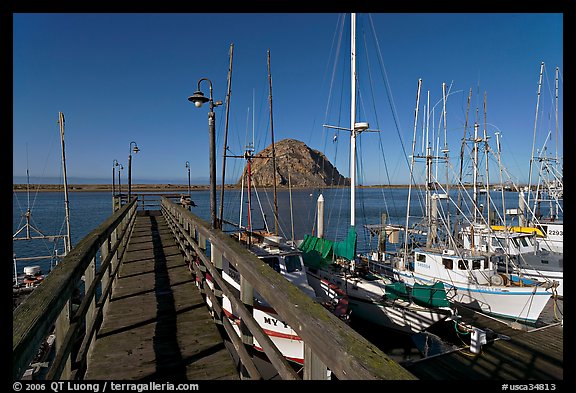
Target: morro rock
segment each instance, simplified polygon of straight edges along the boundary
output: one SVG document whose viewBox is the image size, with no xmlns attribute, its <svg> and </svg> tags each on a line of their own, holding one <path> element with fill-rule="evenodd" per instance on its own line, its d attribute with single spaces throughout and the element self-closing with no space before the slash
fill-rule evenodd
<svg viewBox="0 0 576 393">
<path fill-rule="evenodd" d="M 322 152 L 312 149 L 302 142 L 294 139 L 284 139 L 274 144 L 276 160 L 276 187 L 285 187 L 312 188 L 330 186 L 350 186 L 350 179 L 343 177 Z M 274 183 L 274 172 L 272 154 L 272 144 L 253 156 L 251 167 L 251 180 L 256 187 L 272 187 Z M 247 168 L 245 166 L 243 176 L 246 175 Z M 242 178 L 237 182 L 240 186 Z"/>
</svg>

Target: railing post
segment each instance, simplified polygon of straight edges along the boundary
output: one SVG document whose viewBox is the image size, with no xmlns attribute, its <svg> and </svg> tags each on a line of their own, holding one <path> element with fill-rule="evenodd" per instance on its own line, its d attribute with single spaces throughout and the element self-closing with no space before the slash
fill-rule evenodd
<svg viewBox="0 0 576 393">
<path fill-rule="evenodd" d="M 252 285 L 242 274 L 240 277 L 240 299 L 244 304 L 249 313 L 253 315 L 254 290 Z M 253 346 L 254 342 L 254 338 L 248 327 L 245 323 L 244 320 L 240 319 L 240 326 L 241 340 L 249 351 Z M 246 375 L 247 371 L 243 365 L 241 367 L 241 375 Z"/>
<path fill-rule="evenodd" d="M 112 248 L 117 241 L 116 228 L 103 244 L 100 249 L 101 255 L 101 260 L 105 260 L 110 253 Z M 107 269 L 103 273 L 101 281 L 101 286 L 102 290 L 107 287 L 109 283 L 112 278 L 112 273 L 117 262 L 117 252 L 112 257 L 109 265 Z M 110 297 L 109 299 L 110 294 L 101 299 L 103 312 L 107 310 L 109 303 Z"/>
<path fill-rule="evenodd" d="M 93 297 L 89 300 L 90 302 L 85 318 L 85 325 L 87 330 L 95 322 L 97 309 L 96 308 L 96 299 L 97 293 L 94 293 Z M 93 258 L 91 262 L 87 268 L 84 275 L 85 279 L 85 288 L 90 288 L 95 279 L 96 275 L 96 258 Z M 101 254 L 100 261 L 104 261 L 105 257 L 107 246 L 107 242 L 106 240 L 100 248 Z M 93 347 L 93 345 L 95 340 L 93 338 L 88 345 L 88 351 L 87 355 L 88 359 Z M 90 332 L 86 330 L 86 334 L 89 334 Z"/>
<path fill-rule="evenodd" d="M 64 307 L 60 313 L 56 321 L 55 328 L 55 342 L 56 354 L 65 348 L 63 348 L 64 340 L 69 329 L 70 325 L 71 307 L 71 302 L 69 298 Z M 71 357 L 68 355 L 66 363 L 60 376 L 60 379 L 65 380 L 70 380 L 72 372 L 71 361 Z"/>
<path fill-rule="evenodd" d="M 240 280 L 240 299 L 245 305 L 247 310 L 252 314 L 253 310 L 254 290 L 252 284 L 241 275 Z M 253 346 L 253 337 L 248 328 L 242 320 L 240 326 L 242 336 L 242 340 L 246 345 Z"/>
<path fill-rule="evenodd" d="M 303 380 L 329 380 L 328 369 L 324 363 L 315 355 L 310 346 L 304 343 L 304 371 Z"/>
<path fill-rule="evenodd" d="M 222 254 L 215 245 L 211 243 L 211 261 L 220 276 L 222 276 Z M 222 306 L 222 292 L 218 284 L 214 280 L 213 292 L 221 308 Z M 213 314 L 214 319 L 217 323 L 222 324 L 222 315 L 215 312 Z"/>
<path fill-rule="evenodd" d="M 115 195 L 114 197 L 113 195 L 113 212 L 116 212 L 121 206 L 121 202 L 120 197 Z"/>
<path fill-rule="evenodd" d="M 194 237 L 196 240 L 199 248 L 205 255 L 206 253 L 206 238 L 194 227 L 193 226 Z M 196 283 L 198 284 L 199 288 L 205 299 L 206 299 L 206 295 L 205 293 L 206 289 L 205 287 L 206 283 L 206 279 L 204 275 L 203 274 L 199 275 L 197 273 L 196 278 Z M 195 261 L 192 263 L 196 263 Z"/>
</svg>

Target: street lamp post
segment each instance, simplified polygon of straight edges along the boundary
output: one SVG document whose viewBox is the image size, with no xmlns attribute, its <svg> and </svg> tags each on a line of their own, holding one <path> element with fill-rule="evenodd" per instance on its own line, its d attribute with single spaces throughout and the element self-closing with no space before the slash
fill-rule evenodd
<svg viewBox="0 0 576 393">
<path fill-rule="evenodd" d="M 117 160 L 115 159 L 113 160 L 112 173 L 112 187 L 113 207 L 113 211 L 116 211 L 117 209 L 116 197 L 115 184 L 115 171 L 116 171 L 115 167 L 119 165 Z"/>
<path fill-rule="evenodd" d="M 114 198 L 115 194 L 115 167 L 119 165 L 117 159 L 114 159 L 113 161 L 112 174 L 112 195 Z"/>
<path fill-rule="evenodd" d="M 198 87 L 196 92 L 192 96 L 188 97 L 188 100 L 194 103 L 196 107 L 201 107 L 203 103 L 210 102 L 210 110 L 208 114 L 209 132 L 209 152 L 210 174 L 210 197 L 211 219 L 211 227 L 214 229 L 219 228 L 219 224 L 216 218 L 216 173 L 215 150 L 215 118 L 214 107 L 222 105 L 222 101 L 213 102 L 212 83 L 208 78 L 201 78 L 198 82 Z M 200 88 L 200 83 L 206 80 L 209 84 L 210 93 L 209 98 L 205 97 Z"/>
<path fill-rule="evenodd" d="M 121 207 L 122 203 L 122 197 L 121 180 L 121 170 L 123 170 L 124 169 L 122 164 L 117 163 L 118 169 L 118 190 L 119 204 Z"/>
<path fill-rule="evenodd" d="M 132 152 L 137 153 L 140 151 L 136 143 L 137 142 L 132 141 L 131 143 L 130 141 L 130 147 L 128 159 L 128 203 L 131 199 L 131 166 Z M 132 144 L 134 144 L 134 147 L 132 147 Z"/>
<path fill-rule="evenodd" d="M 187 168 L 188 176 L 188 194 L 190 198 L 191 196 L 191 190 L 190 173 L 190 165 L 189 161 L 186 161 L 185 166 Z"/>
</svg>

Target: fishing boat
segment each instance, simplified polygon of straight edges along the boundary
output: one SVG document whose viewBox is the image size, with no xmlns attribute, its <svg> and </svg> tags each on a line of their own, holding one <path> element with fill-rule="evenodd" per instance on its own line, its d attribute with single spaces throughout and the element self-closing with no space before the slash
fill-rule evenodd
<svg viewBox="0 0 576 393">
<path fill-rule="evenodd" d="M 563 260 L 561 235 L 562 221 L 554 222 L 561 210 L 562 183 L 555 177 L 551 181 L 544 175 L 556 173 L 554 166 L 547 162 L 545 148 L 540 158 L 539 178 L 536 195 L 541 197 L 544 193 L 550 196 L 548 214 L 547 219 L 542 220 L 542 198 L 538 198 L 532 209 L 525 199 L 524 190 L 518 192 L 518 209 L 505 209 L 504 193 L 501 194 L 503 214 L 491 211 L 495 205 L 492 195 L 485 195 L 487 211 L 482 214 L 476 192 L 477 186 L 477 170 L 474 170 L 472 203 L 474 211 L 473 220 L 461 228 L 459 235 L 459 243 L 465 249 L 487 253 L 498 267 L 499 271 L 520 282 L 527 280 L 540 283 L 544 286 L 552 289 L 554 297 L 563 297 Z M 488 137 L 479 138 L 477 123 L 474 129 L 472 164 L 478 168 L 478 151 L 479 143 L 485 142 L 487 147 Z M 500 168 L 500 152 L 499 133 L 496 133 L 496 150 Z M 546 221 L 560 228 L 557 233 L 546 225 Z M 485 148 L 486 162 L 491 149 Z M 530 196 L 530 185 L 527 190 Z M 527 220 L 527 216 L 532 218 Z"/>
<path fill-rule="evenodd" d="M 441 154 L 435 153 L 432 146 L 428 147 L 427 153 L 421 157 L 426 161 L 426 177 L 424 189 L 426 196 L 425 239 L 415 242 L 413 247 L 408 246 L 409 233 L 405 234 L 404 246 L 397 258 L 393 258 L 388 261 L 392 269 L 394 277 L 409 285 L 443 283 L 450 302 L 464 306 L 495 316 L 523 323 L 534 324 L 553 294 L 553 285 L 521 277 L 517 274 L 499 271 L 498 263 L 506 250 L 496 252 L 474 246 L 475 236 L 463 236 L 470 241 L 463 246 L 453 234 L 455 224 L 451 212 L 462 211 L 462 205 L 447 192 L 449 182 L 444 186 L 432 177 L 431 164 L 435 160 L 449 164 L 447 141 L 446 140 Z M 473 191 L 471 198 L 463 187 L 457 188 L 471 199 L 472 217 L 466 217 L 469 223 L 463 233 L 472 234 L 477 223 L 481 222 L 482 213 L 487 214 L 479 202 L 476 184 L 478 167 L 478 143 L 487 141 L 486 134 L 482 139 L 478 134 L 478 124 L 475 123 L 473 140 L 475 144 L 472 159 L 474 172 Z M 415 178 L 414 171 L 416 159 L 420 156 L 413 150 L 416 143 L 416 126 L 414 130 L 411 170 L 411 179 Z M 407 214 L 405 228 L 409 228 L 409 214 Z M 447 98 L 443 86 L 443 101 Z M 417 96 L 420 97 L 420 83 Z M 408 205 L 410 207 L 410 191 Z"/>
<path fill-rule="evenodd" d="M 492 255 L 493 262 L 497 264 L 498 270 L 505 274 L 509 274 L 515 280 L 528 279 L 542 284 L 551 288 L 554 296 L 563 298 L 563 254 L 553 252 L 540 248 L 540 244 L 535 240 L 538 232 L 530 231 L 538 228 L 526 227 L 526 231 L 514 230 L 521 227 L 489 226 L 477 223 L 462 228 L 460 232 L 461 241 L 465 249 L 476 250 Z"/>
<path fill-rule="evenodd" d="M 538 149 L 537 142 L 537 133 L 538 117 L 540 110 L 540 93 L 542 82 L 542 77 L 545 66 L 544 62 L 541 63 L 536 108 L 536 116 L 534 126 L 532 153 L 530 158 L 529 181 L 526 192 L 526 199 L 522 211 L 521 222 L 522 226 L 534 227 L 540 230 L 536 239 L 542 249 L 558 253 L 563 253 L 563 167 L 562 158 L 558 150 L 560 135 L 558 114 L 559 106 L 559 67 L 555 68 L 555 99 L 554 103 L 555 121 L 555 135 L 552 135 L 552 130 L 547 130 L 542 146 Z M 555 148 L 549 149 L 548 144 L 555 140 Z"/>
<path fill-rule="evenodd" d="M 356 80 L 356 14 L 351 13 L 351 45 L 350 58 L 351 62 L 350 119 L 350 128 L 325 126 L 331 128 L 336 128 L 350 133 L 350 225 L 345 240 L 333 241 L 324 238 L 322 214 L 318 214 L 318 235 L 306 234 L 298 246 L 304 253 L 304 261 L 309 282 L 318 295 L 322 295 L 327 284 L 336 285 L 347 293 L 351 312 L 351 317 L 370 322 L 379 326 L 410 334 L 422 332 L 438 322 L 454 316 L 454 311 L 447 300 L 442 284 L 434 285 L 423 285 L 416 289 L 405 286 L 403 282 L 391 279 L 378 270 L 375 263 L 367 264 L 367 259 L 356 253 L 357 237 L 355 214 L 356 204 L 355 191 L 357 186 L 356 179 L 356 140 L 361 133 L 370 131 L 368 122 L 357 122 L 356 99 L 357 95 Z"/>
</svg>

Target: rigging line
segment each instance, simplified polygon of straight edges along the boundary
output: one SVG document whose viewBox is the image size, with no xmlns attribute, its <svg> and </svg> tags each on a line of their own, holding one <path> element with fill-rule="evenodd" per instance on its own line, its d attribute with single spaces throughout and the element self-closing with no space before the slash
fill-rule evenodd
<svg viewBox="0 0 576 393">
<path fill-rule="evenodd" d="M 314 130 L 316 129 L 316 111 L 314 111 L 314 117 L 312 121 L 312 125 L 308 133 L 308 138 L 306 141 L 309 146 L 313 135 L 315 134 Z M 329 68 L 330 60 L 326 64 L 322 78 L 321 89 L 323 92 L 325 84 L 328 77 Z M 335 28 L 334 31 L 334 35 L 332 38 L 332 42 L 331 49 L 329 53 L 332 53 L 335 45 L 336 37 L 337 39 L 338 28 Z M 341 20 L 342 16 L 336 21 L 336 27 L 337 27 Z M 322 129 L 322 140 L 324 136 L 324 129 Z M 333 82 L 332 80 L 330 87 L 331 92 Z M 331 98 L 331 93 L 327 96 Z"/>
<path fill-rule="evenodd" d="M 365 189 L 360 189 L 361 194 L 359 199 L 362 206 L 362 213 L 363 223 L 366 224 L 368 223 L 366 212 L 365 198 L 363 196 Z M 359 153 L 359 164 L 357 169 L 359 173 L 358 178 L 362 179 L 362 184 L 365 184 L 364 169 L 363 171 L 364 166 L 363 155 Z M 368 244 L 368 235 L 366 229 L 361 233 L 363 233 L 364 244 Z M 362 139 L 361 137 L 357 146 L 358 153 L 362 152 Z"/>
<path fill-rule="evenodd" d="M 410 164 L 402 136 L 401 129 L 398 119 L 393 97 L 390 88 L 387 73 L 384 64 L 379 43 L 374 25 L 371 14 L 368 14 L 373 34 L 377 48 L 378 59 L 381 67 L 381 71 L 383 74 L 384 81 L 386 89 L 385 89 L 388 99 L 389 104 L 392 112 L 392 115 L 401 146 L 408 168 L 410 168 Z"/>
<path fill-rule="evenodd" d="M 373 111 L 376 121 L 376 129 L 380 129 L 380 125 L 378 113 L 376 106 L 376 102 L 374 90 L 373 88 L 374 84 L 372 76 L 371 62 L 369 58 L 368 50 L 366 49 L 364 52 L 366 58 L 366 62 L 367 66 L 369 83 L 371 96 L 372 97 Z M 383 147 L 382 140 L 381 132 L 378 132 L 379 146 L 382 153 L 382 158 L 384 165 L 386 177 L 389 185 L 391 183 L 386 158 Z M 363 29 L 363 35 L 364 47 L 367 48 L 368 46 L 366 39 L 366 35 Z M 395 209 L 396 205 L 395 200 L 392 200 L 392 204 Z M 385 202 L 386 210 L 388 214 L 388 206 Z"/>
<path fill-rule="evenodd" d="M 265 227 L 267 232 L 269 232 L 269 229 L 267 221 L 266 216 L 264 213 L 261 201 L 256 187 L 253 183 L 252 188 L 253 188 L 257 198 L 259 207 Z"/>
<path fill-rule="evenodd" d="M 338 34 L 333 62 L 332 71 L 330 81 L 330 85 L 325 110 L 324 118 L 326 123 L 328 116 L 329 111 L 332 103 L 333 91 L 337 69 L 338 64 L 339 64 L 338 60 L 340 57 L 340 53 L 342 46 L 343 33 L 344 31 L 345 16 L 341 15 L 338 21 L 337 26 L 333 40 L 332 48 L 334 48 L 334 40 L 336 39 L 336 35 Z M 324 128 L 323 131 L 324 134 Z"/>
</svg>

